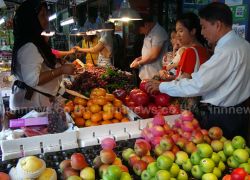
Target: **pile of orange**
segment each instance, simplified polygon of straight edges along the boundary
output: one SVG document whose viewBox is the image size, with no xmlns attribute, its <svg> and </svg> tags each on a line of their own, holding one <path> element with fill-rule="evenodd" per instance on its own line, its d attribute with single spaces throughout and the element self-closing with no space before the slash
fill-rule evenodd
<svg viewBox="0 0 250 180">
<path fill-rule="evenodd" d="M 84 127 L 115 123 L 122 122 L 128 122 L 129 120 L 126 115 L 127 115 L 127 111 L 126 107 L 122 106 L 122 102 L 118 99 L 112 94 L 107 93 L 105 89 L 101 88 L 96 88 L 91 91 L 90 98 L 91 99 L 87 100 L 77 97 L 74 98 L 74 100 L 70 100 L 65 103 L 64 109 L 65 111 L 70 113 L 75 123 L 78 127 Z"/>
</svg>

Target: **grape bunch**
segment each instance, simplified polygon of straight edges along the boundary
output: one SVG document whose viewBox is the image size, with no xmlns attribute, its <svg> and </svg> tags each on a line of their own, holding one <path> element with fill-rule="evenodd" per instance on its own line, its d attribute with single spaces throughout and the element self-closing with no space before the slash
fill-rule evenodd
<svg viewBox="0 0 250 180">
<path fill-rule="evenodd" d="M 101 67 L 88 67 L 85 72 L 76 76 L 70 87 L 66 87 L 72 90 L 76 91 L 87 96 L 93 88 L 101 87 L 107 90 L 107 92 L 111 93 L 115 90 L 119 88 L 121 88 L 127 91 L 129 91 L 134 88 L 132 75 L 126 72 L 117 69 L 113 67 L 107 67 L 109 68 Z"/>
</svg>

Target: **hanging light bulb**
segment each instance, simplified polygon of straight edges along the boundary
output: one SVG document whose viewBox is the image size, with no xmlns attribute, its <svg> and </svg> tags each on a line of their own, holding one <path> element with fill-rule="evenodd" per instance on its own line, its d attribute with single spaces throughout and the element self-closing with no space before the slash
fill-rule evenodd
<svg viewBox="0 0 250 180">
<path fill-rule="evenodd" d="M 112 22 L 116 21 L 120 21 L 127 22 L 133 20 L 142 20 L 142 19 L 137 11 L 133 10 L 130 5 L 130 4 L 127 0 L 123 0 L 123 1 L 120 6 L 120 9 L 115 11 L 112 13 L 112 17 L 108 20 Z"/>
</svg>

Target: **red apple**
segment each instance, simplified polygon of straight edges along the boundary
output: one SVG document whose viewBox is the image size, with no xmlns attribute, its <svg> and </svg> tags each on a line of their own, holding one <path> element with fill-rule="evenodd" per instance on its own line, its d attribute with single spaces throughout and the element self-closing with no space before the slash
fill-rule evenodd
<svg viewBox="0 0 250 180">
<path fill-rule="evenodd" d="M 169 105 L 170 97 L 169 95 L 161 93 L 160 93 L 156 95 L 155 96 L 155 103 L 158 107 L 159 106 L 165 107 Z"/>
<path fill-rule="evenodd" d="M 221 138 L 223 135 L 222 129 L 218 127 L 213 127 L 209 129 L 208 132 L 210 138 L 214 140 L 218 140 L 221 139 Z"/>
<path fill-rule="evenodd" d="M 151 144 L 155 147 L 157 145 L 159 145 L 162 137 L 156 136 L 158 137 L 153 137 L 153 139 L 151 139 Z"/>
<path fill-rule="evenodd" d="M 192 154 L 191 153 L 196 151 L 197 149 L 196 145 L 192 142 L 190 142 L 190 141 L 186 143 L 184 147 L 186 153 L 187 152 L 188 154 Z"/>
<path fill-rule="evenodd" d="M 199 144 L 203 142 L 204 141 L 203 138 L 203 134 L 199 131 L 194 131 L 193 135 L 192 133 L 191 141 L 196 144 Z"/>
<path fill-rule="evenodd" d="M 71 176 L 79 176 L 80 174 L 80 172 L 79 171 L 74 169 L 70 167 L 68 167 L 64 169 L 63 174 L 64 178 L 66 179 Z"/>
<path fill-rule="evenodd" d="M 98 169 L 96 168 L 98 168 L 103 164 L 101 160 L 100 156 L 99 156 L 95 157 L 95 159 L 93 160 L 93 164 L 94 168 Z"/>
<path fill-rule="evenodd" d="M 162 114 L 158 114 L 154 116 L 153 121 L 152 121 L 154 125 L 158 125 L 162 126 L 165 125 L 165 119 L 163 115 Z"/>
<path fill-rule="evenodd" d="M 109 149 L 103 149 L 102 151 L 101 149 L 100 156 L 102 163 L 107 164 L 112 164 L 114 161 L 116 157 L 116 155 L 113 150 Z"/>
<path fill-rule="evenodd" d="M 60 163 L 59 167 L 61 171 L 62 172 L 63 172 L 65 168 L 70 167 L 71 167 L 71 160 L 67 159 L 68 160 L 64 160 Z"/>
<path fill-rule="evenodd" d="M 153 126 L 150 130 L 152 134 L 156 137 L 160 137 L 164 135 L 165 133 L 164 128 L 161 126 L 156 125 L 158 126 Z"/>
<path fill-rule="evenodd" d="M 10 179 L 9 175 L 3 172 L 0 172 L 0 179 L 3 180 L 10 180 Z"/>
<path fill-rule="evenodd" d="M 139 88 L 140 90 L 146 93 L 147 93 L 146 89 L 145 85 L 146 87 L 146 84 L 147 80 L 142 80 L 140 83 Z"/>
<path fill-rule="evenodd" d="M 149 109 L 151 114 L 153 115 L 157 115 L 158 113 L 158 107 L 155 105 L 157 104 L 151 103 L 148 104 L 148 109 Z"/>
<path fill-rule="evenodd" d="M 136 162 L 140 160 L 140 157 L 136 155 L 132 155 L 131 157 L 130 155 L 128 162 L 131 167 L 133 167 L 133 166 L 135 163 Z"/>
<path fill-rule="evenodd" d="M 117 165 L 121 170 L 123 172 L 129 172 L 128 168 L 124 165 L 122 163 L 121 165 Z"/>
<path fill-rule="evenodd" d="M 178 104 L 171 104 L 168 106 L 169 114 L 173 115 L 178 114 L 180 114 L 181 110 L 180 109 L 180 105 Z"/>
<path fill-rule="evenodd" d="M 193 115 L 191 111 L 185 110 L 183 111 L 182 111 L 181 115 L 181 119 L 184 121 L 192 121 L 193 119 Z"/>
<path fill-rule="evenodd" d="M 81 170 L 86 167 L 88 166 L 88 165 L 83 154 L 79 153 L 73 153 L 71 156 L 71 167 L 76 170 Z"/>
<path fill-rule="evenodd" d="M 231 174 L 231 176 L 232 180 L 245 180 L 245 177 L 249 174 L 242 168 L 237 168 L 233 170 Z"/>
<path fill-rule="evenodd" d="M 148 164 L 155 161 L 155 159 L 150 155 L 146 155 L 142 157 L 142 158 L 140 159 L 144 161 Z"/>
<path fill-rule="evenodd" d="M 145 119 L 150 117 L 150 110 L 146 107 L 141 106 L 138 106 L 134 107 L 133 111 L 142 118 L 144 118 Z"/>
<path fill-rule="evenodd" d="M 194 131 L 194 129 L 193 125 L 191 121 L 184 121 L 181 127 L 184 131 L 190 132 Z"/>
<path fill-rule="evenodd" d="M 136 142 L 134 145 L 134 149 L 136 154 L 140 157 L 145 156 L 149 150 L 148 147 L 148 145 L 144 142 L 140 141 L 142 142 Z"/>
<path fill-rule="evenodd" d="M 135 162 L 133 166 L 133 169 L 136 175 L 140 176 L 145 169 L 146 169 L 148 164 L 144 161 L 140 160 L 139 160 Z"/>
<path fill-rule="evenodd" d="M 106 138 L 102 140 L 101 143 L 101 147 L 104 149 L 111 149 L 115 148 L 116 144 L 115 140 L 112 138 Z"/>
</svg>

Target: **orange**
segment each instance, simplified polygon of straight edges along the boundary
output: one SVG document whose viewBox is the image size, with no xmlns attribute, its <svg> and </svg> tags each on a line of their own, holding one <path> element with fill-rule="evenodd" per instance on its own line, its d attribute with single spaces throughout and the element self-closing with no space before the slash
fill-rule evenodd
<svg viewBox="0 0 250 180">
<path fill-rule="evenodd" d="M 94 104 L 93 100 L 91 98 L 89 101 L 88 99 L 87 105 L 88 107 Z"/>
<path fill-rule="evenodd" d="M 106 93 L 106 96 L 105 97 L 107 101 L 113 101 L 115 98 L 116 97 L 112 94 Z"/>
<path fill-rule="evenodd" d="M 127 113 L 128 115 L 128 111 L 127 108 L 123 106 L 122 108 L 121 106 L 121 110 L 122 114 L 126 115 Z"/>
<path fill-rule="evenodd" d="M 74 103 L 77 104 L 81 105 L 86 106 L 87 102 L 85 99 L 79 97 L 75 97 L 74 99 Z"/>
<path fill-rule="evenodd" d="M 92 122 L 89 118 L 88 120 L 85 121 L 85 126 L 87 127 L 91 126 Z"/>
<path fill-rule="evenodd" d="M 112 123 L 118 123 L 121 122 L 117 119 L 114 119 L 113 118 Z"/>
<path fill-rule="evenodd" d="M 110 124 L 113 123 L 109 120 L 105 120 L 101 122 L 102 125 L 106 124 Z"/>
<path fill-rule="evenodd" d="M 102 114 L 100 113 L 95 113 L 91 115 L 91 121 L 93 122 L 97 122 L 101 120 L 102 120 Z"/>
<path fill-rule="evenodd" d="M 75 118 L 74 121 L 77 126 L 84 126 L 85 124 L 85 120 L 82 118 Z"/>
<path fill-rule="evenodd" d="M 71 113 L 69 112 L 73 111 L 74 107 L 73 106 L 65 105 L 64 108 L 64 112 L 66 112 Z"/>
<path fill-rule="evenodd" d="M 96 99 L 96 103 L 99 105 L 103 105 L 102 106 L 108 103 L 107 102 L 107 101 L 105 97 L 104 96 L 100 96 Z"/>
<path fill-rule="evenodd" d="M 65 102 L 65 106 L 74 106 L 74 104 L 72 100 L 66 100 Z"/>
<path fill-rule="evenodd" d="M 103 107 L 103 111 L 106 112 L 113 112 L 114 111 L 114 107 L 113 104 L 109 103 L 105 104 Z"/>
<path fill-rule="evenodd" d="M 98 88 L 94 91 L 97 91 L 95 92 L 97 96 L 106 96 L 106 90 L 103 88 Z"/>
<path fill-rule="evenodd" d="M 122 113 L 118 111 L 115 111 L 114 113 L 114 117 L 119 120 L 121 120 L 123 117 Z"/>
<path fill-rule="evenodd" d="M 113 105 L 116 107 L 121 107 L 122 105 L 122 101 L 120 100 L 115 98 L 113 102 Z"/>
<path fill-rule="evenodd" d="M 82 112 L 84 109 L 85 108 L 81 105 L 75 105 L 73 113 L 75 116 L 76 117 L 82 117 Z"/>
<path fill-rule="evenodd" d="M 129 122 L 130 120 L 126 117 L 125 117 L 121 119 L 121 122 Z"/>
<path fill-rule="evenodd" d="M 89 110 L 85 111 L 83 113 L 83 118 L 86 119 L 90 119 L 92 114 Z"/>
<path fill-rule="evenodd" d="M 89 108 L 92 113 L 96 113 L 101 111 L 101 106 L 97 105 L 98 104 L 94 104 L 89 107 Z"/>
<path fill-rule="evenodd" d="M 113 118 L 113 113 L 111 112 L 103 112 L 102 115 L 103 120 L 106 121 L 104 120 L 109 120 Z"/>
<path fill-rule="evenodd" d="M 101 125 L 97 122 L 91 122 L 91 126 L 96 126 Z"/>
</svg>

